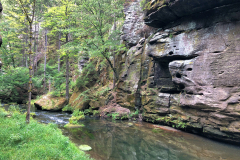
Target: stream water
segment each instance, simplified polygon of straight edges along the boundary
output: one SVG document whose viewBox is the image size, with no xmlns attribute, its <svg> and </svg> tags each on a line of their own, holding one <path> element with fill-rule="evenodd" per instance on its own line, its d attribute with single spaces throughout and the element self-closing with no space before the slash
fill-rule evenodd
<svg viewBox="0 0 240 160">
<path fill-rule="evenodd" d="M 63 132 L 63 134 L 67 136 L 77 145 L 86 144 L 92 147 L 92 151 L 85 152 L 97 160 L 174 160 L 240 160 L 240 147 L 214 141 L 195 135 L 183 132 L 167 127 L 141 122 L 115 121 L 115 122 L 103 119 L 99 119 L 88 117 L 84 120 L 80 122 L 84 124 L 84 127 L 67 129 L 63 127 L 71 116 L 70 114 L 63 112 L 51 112 L 35 110 L 37 121 L 44 123 L 56 123 Z"/>
</svg>

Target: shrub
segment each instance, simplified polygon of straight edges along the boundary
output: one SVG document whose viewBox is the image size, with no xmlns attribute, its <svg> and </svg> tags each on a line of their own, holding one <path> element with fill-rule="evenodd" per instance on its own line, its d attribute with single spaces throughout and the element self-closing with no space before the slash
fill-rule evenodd
<svg viewBox="0 0 240 160">
<path fill-rule="evenodd" d="M 85 118 L 85 116 L 83 111 L 79 111 L 79 109 L 78 109 L 74 111 L 71 118 L 69 119 L 69 123 L 72 124 L 78 124 L 78 120 L 86 119 Z"/>
</svg>

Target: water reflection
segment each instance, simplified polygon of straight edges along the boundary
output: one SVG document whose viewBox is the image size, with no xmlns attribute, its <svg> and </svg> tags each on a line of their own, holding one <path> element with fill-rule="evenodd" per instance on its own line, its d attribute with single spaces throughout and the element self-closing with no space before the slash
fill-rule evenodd
<svg viewBox="0 0 240 160">
<path fill-rule="evenodd" d="M 33 108 L 32 111 L 35 110 L 37 121 L 44 123 L 57 123 L 65 135 L 69 137 L 72 141 L 78 145 L 85 144 L 90 145 L 93 149 L 87 153 L 97 160 L 158 160 L 156 159 L 165 160 L 238 160 L 240 156 L 240 147 L 230 145 L 210 140 L 205 138 L 168 128 L 141 122 L 136 122 L 130 125 L 128 121 L 118 121 L 114 122 L 105 120 L 91 118 L 89 117 L 81 122 L 86 126 L 79 128 L 66 129 L 62 127 L 68 123 L 68 119 L 72 116 L 70 114 L 62 112 L 54 112 L 40 111 Z"/>
<path fill-rule="evenodd" d="M 97 159 L 108 160 L 155 160 L 159 159 L 164 160 L 217 160 L 221 159 L 234 160 L 239 159 L 240 148 L 235 146 L 227 145 L 209 140 L 201 137 L 174 130 L 164 130 L 148 123 L 136 123 L 132 126 L 129 126 L 128 122 L 112 122 L 104 120 L 90 119 L 83 121 L 86 127 L 75 129 L 69 129 L 66 134 L 71 138 L 71 140 L 78 144 L 89 144 L 94 150 L 87 152 Z"/>
</svg>

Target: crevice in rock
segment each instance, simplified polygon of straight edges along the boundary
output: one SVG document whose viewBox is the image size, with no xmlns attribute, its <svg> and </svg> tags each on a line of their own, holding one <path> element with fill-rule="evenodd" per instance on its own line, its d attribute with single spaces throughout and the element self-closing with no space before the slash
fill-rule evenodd
<svg viewBox="0 0 240 160">
<path fill-rule="evenodd" d="M 130 91 L 123 90 L 122 88 L 118 87 L 119 90 L 123 92 L 128 94 L 132 94 L 132 92 Z"/>
<path fill-rule="evenodd" d="M 197 55 L 185 56 L 179 55 L 175 55 L 173 56 L 168 56 L 161 58 L 154 58 L 155 63 L 154 76 L 154 82 L 153 87 L 157 87 L 159 91 L 159 92 L 164 93 L 177 94 L 182 92 L 185 88 L 186 87 L 182 84 L 175 84 L 172 80 L 172 76 L 169 69 L 169 63 L 176 60 L 189 60 L 194 58 L 198 56 Z M 182 78 L 182 75 L 180 73 L 176 73 L 176 77 L 180 79 Z M 187 68 L 187 71 L 192 71 L 193 69 L 191 68 Z M 169 54 L 173 54 L 172 50 Z"/>
<path fill-rule="evenodd" d="M 176 72 L 176 77 L 179 78 L 183 77 L 180 75 L 182 74 L 177 73 Z"/>
<path fill-rule="evenodd" d="M 154 61 L 156 61 L 164 63 L 168 63 L 168 64 L 173 61 L 178 60 L 190 60 L 195 58 L 199 56 L 196 54 L 192 54 L 188 56 L 178 55 L 174 55 L 172 50 L 171 52 L 170 50 L 169 54 L 169 56 L 172 51 L 172 55 L 171 56 L 157 57 L 152 56 L 154 55 L 149 54 L 149 57 L 153 57 Z"/>
</svg>

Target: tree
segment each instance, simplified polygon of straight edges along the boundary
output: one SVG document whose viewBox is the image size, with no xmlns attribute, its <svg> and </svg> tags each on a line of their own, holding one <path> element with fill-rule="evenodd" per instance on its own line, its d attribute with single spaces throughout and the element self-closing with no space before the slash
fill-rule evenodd
<svg viewBox="0 0 240 160">
<path fill-rule="evenodd" d="M 0 23 L 0 28 L 2 28 L 1 33 L 3 37 L 3 44 L 1 50 L 0 48 L 0 53 L 3 60 L 6 68 L 12 65 L 16 67 L 23 64 L 19 60 L 23 56 L 22 54 L 24 49 L 23 44 L 25 34 L 24 29 L 28 26 L 24 23 L 25 17 L 22 13 L 21 9 L 19 7 L 9 4 L 17 2 L 15 0 L 11 0 L 5 1 L 7 0 L 2 0 L 5 10 L 4 9 L 4 14 L 2 15 L 2 19 Z M 24 65 L 25 63 L 25 58 L 24 59 Z"/>
<path fill-rule="evenodd" d="M 97 0 L 99 1 L 91 0 L 79 0 L 78 2 L 79 6 L 77 14 L 81 13 L 81 17 L 79 21 L 81 28 L 79 33 L 82 41 L 81 45 L 82 51 L 88 51 L 91 55 L 93 57 L 103 58 L 106 59 L 114 74 L 116 81 L 119 79 L 117 71 L 114 65 L 111 61 L 111 56 L 113 56 L 110 50 L 111 47 L 116 51 L 112 53 L 114 53 L 124 48 L 120 44 L 117 38 L 113 39 L 109 39 L 109 34 L 116 18 L 120 18 L 123 17 L 122 8 L 123 10 L 123 6 L 124 0 Z M 117 36 L 118 30 L 114 30 L 115 37 Z"/>
<path fill-rule="evenodd" d="M 26 119 L 26 123 L 29 123 L 30 121 L 30 112 L 31 104 L 32 82 L 32 68 L 33 70 L 31 63 L 31 55 L 33 54 L 32 49 L 32 36 L 33 38 L 32 27 L 34 18 L 35 8 L 36 0 L 30 1 L 32 5 L 31 7 L 32 13 L 28 13 L 26 7 L 24 5 L 22 0 L 19 0 L 20 4 L 21 7 L 24 13 L 29 24 L 29 37 L 30 41 L 29 46 L 29 91 L 28 89 L 29 94 L 28 101 L 28 105 Z M 32 14 L 31 18 L 30 15 L 30 14 Z"/>
<path fill-rule="evenodd" d="M 76 27 L 76 17 L 72 16 L 77 6 L 73 3 L 75 1 L 67 0 L 62 0 L 60 1 L 59 2 L 60 6 L 50 7 L 48 8 L 48 12 L 45 13 L 45 21 L 44 26 L 50 29 L 51 29 L 50 34 L 52 34 L 58 37 L 58 47 L 59 51 L 58 52 L 60 56 L 58 56 L 58 71 L 60 71 L 60 57 L 62 57 L 65 59 L 66 69 L 66 76 L 65 74 L 66 80 L 66 99 L 69 100 L 69 81 L 70 83 L 69 76 L 69 58 L 73 56 L 77 53 L 78 53 L 76 45 L 79 42 L 76 42 L 76 37 L 73 33 L 78 29 L 74 28 Z M 61 47 L 61 42 L 63 42 L 63 44 Z M 63 35 L 62 37 L 61 39 L 61 35 Z"/>
<path fill-rule="evenodd" d="M 44 61 L 44 91 L 46 91 L 46 68 L 47 54 L 47 39 L 48 41 L 47 33 L 47 29 L 45 29 L 45 48 Z"/>
</svg>

